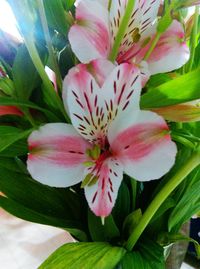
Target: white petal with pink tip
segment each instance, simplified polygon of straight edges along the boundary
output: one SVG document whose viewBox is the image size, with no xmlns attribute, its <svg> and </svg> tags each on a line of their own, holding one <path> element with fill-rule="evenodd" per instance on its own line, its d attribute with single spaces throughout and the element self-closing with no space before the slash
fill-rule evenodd
<svg viewBox="0 0 200 269">
<path fill-rule="evenodd" d="M 90 148 L 90 146 L 75 130 L 72 125 L 61 123 L 51 123 L 45 125 L 41 127 L 36 131 L 32 132 L 28 139 L 29 149 L 30 153 L 29 153 L 27 162 L 28 170 L 33 178 L 42 183 L 50 186 L 61 187 L 66 187 L 71 186 L 80 182 L 83 178 L 83 173 L 85 168 L 83 162 L 87 160 L 87 156 L 85 154 L 86 149 Z"/>
<path fill-rule="evenodd" d="M 185 42 L 184 37 L 185 36 L 183 27 L 180 22 L 174 20 L 170 27 L 167 30 L 161 37 L 148 60 L 149 68 L 151 74 L 155 74 L 160 73 L 169 72 L 179 68 L 185 64 L 189 59 L 190 55 L 189 49 Z"/>
<path fill-rule="evenodd" d="M 116 67 L 107 79 L 102 87 L 102 91 L 104 96 L 105 102 L 105 109 L 110 120 L 114 119 L 116 115 L 122 111 L 127 110 L 130 106 L 133 110 L 139 108 L 139 104 L 141 91 L 141 76 L 139 68 L 132 64 L 124 63 Z"/>
<path fill-rule="evenodd" d="M 102 5 L 96 1 L 88 0 L 80 1 L 76 9 L 76 24 L 73 25 L 70 30 L 68 36 L 73 51 L 82 63 L 87 63 L 92 60 L 99 58 L 107 58 L 110 50 L 110 39 L 108 15 L 108 10 Z"/>
<path fill-rule="evenodd" d="M 105 69 L 110 71 L 113 67 L 109 61 L 105 60 L 96 60 L 94 66 L 94 62 L 87 69 L 86 65 L 80 64 L 70 70 L 64 81 L 64 86 L 63 97 L 65 105 L 69 110 L 71 119 L 74 126 L 80 134 L 92 143 L 98 143 L 100 146 L 104 144 L 108 126 L 109 126 L 109 122 L 113 120 L 119 112 L 126 110 L 130 107 L 134 110 L 139 108 L 139 102 L 141 90 L 141 77 L 139 69 L 132 64 L 125 63 L 115 67 L 113 70 L 107 77 L 101 88 L 100 88 L 95 79 L 100 80 L 93 71 L 98 69 L 91 70 L 95 66 L 102 67 L 104 62 Z M 102 73 L 103 81 L 104 79 L 104 74 Z"/>
<path fill-rule="evenodd" d="M 163 118 L 152 112 L 144 111 L 138 111 L 133 114 L 125 113 L 120 114 L 111 124 L 108 131 L 108 138 L 113 155 L 123 163 L 125 173 L 139 181 L 146 181 L 160 178 L 162 176 L 168 172 L 174 163 L 177 150 L 175 143 L 171 141 L 168 127 Z"/>
<path fill-rule="evenodd" d="M 98 180 L 94 185 L 85 187 L 85 193 L 90 209 L 98 216 L 104 217 L 108 216 L 111 212 L 116 200 L 118 192 L 123 176 L 123 167 L 118 161 L 113 158 L 107 158 L 103 163 L 98 173 L 98 176 L 99 174 Z"/>
<path fill-rule="evenodd" d="M 95 79 L 89 72 L 86 65 L 81 64 L 71 69 L 66 77 L 65 76 L 64 85 L 63 98 L 65 106 L 68 108 L 69 112 L 73 125 L 82 136 L 92 143 L 96 143 L 100 144 L 104 143 L 105 133 L 105 126 L 107 122 L 107 119 L 103 110 L 104 101 L 100 91 L 100 88 Z"/>
</svg>

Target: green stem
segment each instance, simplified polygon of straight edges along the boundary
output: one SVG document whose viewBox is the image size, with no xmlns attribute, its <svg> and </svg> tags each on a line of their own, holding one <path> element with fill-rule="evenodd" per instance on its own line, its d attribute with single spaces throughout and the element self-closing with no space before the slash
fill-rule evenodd
<svg viewBox="0 0 200 269">
<path fill-rule="evenodd" d="M 168 182 L 157 195 L 153 200 L 149 206 L 144 213 L 139 223 L 133 231 L 125 245 L 128 250 L 131 251 L 134 246 L 152 218 L 157 211 L 161 205 L 165 200 L 175 189 L 184 179 L 190 172 L 200 164 L 200 152 L 196 150 L 192 155 L 188 161 L 182 167 Z"/>
<path fill-rule="evenodd" d="M 121 44 L 121 40 L 122 41 L 127 29 L 128 25 L 129 22 L 131 17 L 135 2 L 135 0 L 128 0 L 128 1 L 124 15 L 120 24 L 119 27 L 115 40 L 113 46 L 112 50 L 109 56 L 109 60 L 113 62 L 114 62 L 118 54 L 119 48 Z"/>
<path fill-rule="evenodd" d="M 34 40 L 31 38 L 25 38 L 24 40 L 28 51 L 35 67 L 37 70 L 43 82 L 45 87 L 44 94 L 48 100 L 49 104 L 53 107 L 60 110 L 64 116 L 67 122 L 69 122 L 69 119 L 66 113 L 62 103 L 53 86 L 46 73 L 42 62 L 40 58 L 34 43 Z"/>
<path fill-rule="evenodd" d="M 192 70 L 193 65 L 195 56 L 195 51 L 197 42 L 198 26 L 199 9 L 199 8 L 200 7 L 196 6 L 194 18 L 194 24 L 191 37 L 190 41 L 191 45 L 191 47 L 190 54 L 191 52 L 190 60 L 188 64 L 187 72 L 188 70 L 188 72 Z"/>
<path fill-rule="evenodd" d="M 146 54 L 145 54 L 144 58 L 145 62 L 150 56 L 158 42 L 160 38 L 161 34 L 162 33 L 157 32 L 155 37 L 152 42 L 150 47 Z"/>
<path fill-rule="evenodd" d="M 61 92 L 62 86 L 62 80 L 60 72 L 58 65 L 57 60 L 55 56 L 54 51 L 52 44 L 50 35 L 48 25 L 46 18 L 45 11 L 44 7 L 43 0 L 37 0 L 40 16 L 40 17 L 42 24 L 45 38 L 47 47 L 48 49 L 50 61 L 53 65 L 53 68 L 55 72 L 56 76 L 56 80 L 58 88 Z"/>
<path fill-rule="evenodd" d="M 136 202 L 137 188 L 137 181 L 135 180 L 136 179 L 130 178 L 131 187 L 132 193 L 131 192 L 132 197 L 132 201 L 131 208 L 133 212 L 136 208 Z"/>
</svg>

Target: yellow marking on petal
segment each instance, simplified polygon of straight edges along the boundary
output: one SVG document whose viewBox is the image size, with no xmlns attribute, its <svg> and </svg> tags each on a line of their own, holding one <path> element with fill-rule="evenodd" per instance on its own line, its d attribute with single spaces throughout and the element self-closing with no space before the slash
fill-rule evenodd
<svg viewBox="0 0 200 269">
<path fill-rule="evenodd" d="M 95 164 L 91 161 L 87 161 L 83 162 L 83 164 L 85 167 L 89 167 L 94 165 Z"/>
<path fill-rule="evenodd" d="M 86 155 L 94 160 L 97 160 L 99 157 L 101 153 L 101 150 L 99 146 L 97 145 L 96 145 L 91 149 L 87 149 L 86 151 Z"/>
<path fill-rule="evenodd" d="M 88 184 L 93 176 L 92 174 L 87 174 L 83 181 L 82 180 L 81 188 L 84 188 L 87 184 L 88 186 Z"/>
<path fill-rule="evenodd" d="M 88 186 L 92 186 L 93 185 L 98 181 L 98 177 L 96 176 L 94 176 L 90 181 L 88 184 Z"/>
<path fill-rule="evenodd" d="M 97 160 L 99 157 L 101 153 L 101 150 L 99 146 L 97 145 L 96 144 L 92 150 L 92 155 L 95 160 Z"/>
</svg>

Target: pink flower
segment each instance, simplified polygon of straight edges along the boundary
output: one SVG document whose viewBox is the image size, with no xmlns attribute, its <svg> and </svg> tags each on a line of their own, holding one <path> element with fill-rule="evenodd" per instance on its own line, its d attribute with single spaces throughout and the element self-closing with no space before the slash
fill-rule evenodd
<svg viewBox="0 0 200 269">
<path fill-rule="evenodd" d="M 104 4 L 97 0 L 80 0 L 76 10 L 76 19 L 75 23 L 71 28 L 69 32 L 69 39 L 72 49 L 81 62 L 87 63 L 94 59 L 101 58 L 108 58 L 110 53 L 126 8 L 127 0 L 118 0 L 112 1 L 111 7 L 109 12 L 105 3 Z M 125 62 L 134 63 L 140 66 L 145 54 L 154 38 L 156 31 L 156 23 L 158 10 L 162 0 L 153 0 L 149 1 L 145 0 L 136 0 L 132 15 L 118 53 L 117 62 L 121 63 Z M 184 30 L 182 24 L 175 20 L 168 29 L 161 37 L 151 56 L 147 61 L 149 67 L 145 66 L 141 71 L 143 75 L 143 86 L 151 74 L 173 71 L 172 70 L 179 68 L 187 62 L 189 58 L 189 49 L 186 44 L 184 36 Z"/>
<path fill-rule="evenodd" d="M 12 115 L 23 116 L 23 114 L 17 107 L 13 106 L 8 106 L 0 105 L 0 116 L 7 115 Z"/>
<path fill-rule="evenodd" d="M 80 64 L 70 70 L 64 81 L 63 100 L 73 125 L 62 123 L 52 123 L 44 125 L 30 135 L 28 140 L 30 152 L 28 156 L 28 169 L 33 178 L 44 184 L 59 187 L 68 187 L 81 182 L 90 208 L 97 216 L 105 217 L 111 214 L 123 176 L 123 172 L 140 181 L 145 181 L 157 179 L 167 173 L 174 163 L 176 152 L 176 144 L 171 141 L 167 124 L 162 118 L 153 112 L 139 110 L 139 103 L 141 88 L 141 79 L 139 69 L 132 64 L 125 63 L 116 67 L 106 60 L 95 60 L 88 65 Z"/>
</svg>

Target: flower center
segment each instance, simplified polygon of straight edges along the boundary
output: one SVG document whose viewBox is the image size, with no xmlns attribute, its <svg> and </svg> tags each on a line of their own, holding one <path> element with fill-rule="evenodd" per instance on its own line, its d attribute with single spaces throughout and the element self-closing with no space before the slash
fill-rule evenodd
<svg viewBox="0 0 200 269">
<path fill-rule="evenodd" d="M 107 147 L 103 150 L 97 145 L 93 145 L 95 146 L 91 149 L 87 149 L 86 153 L 89 158 L 89 161 L 84 162 L 83 165 L 87 167 L 91 170 L 86 176 L 82 182 L 81 187 L 82 188 L 86 186 L 86 185 L 91 186 L 96 183 L 99 177 L 100 171 L 103 164 L 106 159 L 111 156 L 111 152 L 110 152 L 108 147 Z"/>
</svg>

